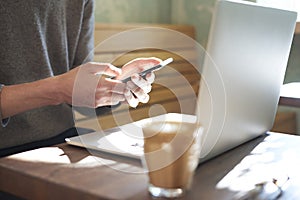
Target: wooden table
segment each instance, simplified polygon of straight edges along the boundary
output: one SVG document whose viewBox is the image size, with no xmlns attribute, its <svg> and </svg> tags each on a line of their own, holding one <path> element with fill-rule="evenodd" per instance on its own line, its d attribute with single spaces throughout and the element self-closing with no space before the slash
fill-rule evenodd
<svg viewBox="0 0 300 200">
<path fill-rule="evenodd" d="M 136 160 L 132 160 L 99 153 L 93 156 L 89 152 L 84 149 L 67 145 L 68 144 L 61 144 L 56 146 L 39 149 L 23 153 L 0 159 L 0 190 L 8 192 L 27 199 L 70 199 L 74 200 L 78 199 L 82 200 L 87 199 L 91 200 L 96 199 L 152 199 L 149 195 L 146 188 L 147 184 L 147 176 L 142 173 L 134 173 L 141 171 L 140 163 Z M 264 135 L 225 153 L 213 159 L 200 164 L 196 171 L 192 188 L 190 192 L 182 199 L 218 199 L 227 200 L 238 199 L 238 195 L 258 182 L 276 177 L 288 175 L 290 179 L 283 189 L 284 191 L 281 199 L 300 199 L 300 137 L 296 136 L 274 133 L 268 133 Z"/>
<path fill-rule="evenodd" d="M 289 106 L 296 107 L 300 107 L 300 82 L 291 82 L 293 83 L 288 83 L 283 85 L 281 88 L 279 103 L 279 105 Z"/>
<path fill-rule="evenodd" d="M 289 106 L 296 107 L 300 107 L 300 83 L 298 82 L 291 82 L 293 83 L 288 83 L 283 85 L 281 89 L 280 99 L 279 101 L 279 105 Z M 295 35 L 297 35 L 297 37 L 300 33 L 300 22 L 297 22 L 296 24 L 295 31 Z M 295 43 L 295 40 L 294 41 Z M 296 43 L 297 45 L 297 42 Z"/>
<path fill-rule="evenodd" d="M 296 25 L 295 30 L 295 34 L 300 34 L 300 22 L 297 22 Z"/>
</svg>

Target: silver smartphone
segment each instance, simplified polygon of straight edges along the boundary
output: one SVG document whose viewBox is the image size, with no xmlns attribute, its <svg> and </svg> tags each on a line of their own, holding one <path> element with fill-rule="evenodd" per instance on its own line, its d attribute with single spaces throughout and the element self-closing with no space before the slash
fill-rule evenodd
<svg viewBox="0 0 300 200">
<path fill-rule="evenodd" d="M 157 65 L 154 66 L 139 73 L 138 73 L 141 77 L 145 78 L 147 74 L 149 74 L 151 72 L 156 71 L 161 69 L 172 62 L 173 62 L 173 58 L 169 58 L 161 62 Z M 130 76 L 126 78 L 122 80 L 120 80 L 124 83 L 129 82 L 127 81 L 131 80 L 131 77 Z M 112 77 L 112 79 L 115 79 L 115 77 Z"/>
</svg>

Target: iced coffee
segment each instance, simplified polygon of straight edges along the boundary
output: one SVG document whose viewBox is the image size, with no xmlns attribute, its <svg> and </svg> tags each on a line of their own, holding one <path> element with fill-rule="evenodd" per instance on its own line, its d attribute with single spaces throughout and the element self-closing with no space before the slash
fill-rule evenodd
<svg viewBox="0 0 300 200">
<path fill-rule="evenodd" d="M 153 196 L 160 197 L 175 197 L 182 196 L 190 187 L 192 182 L 194 171 L 198 164 L 200 151 L 201 127 L 196 123 L 168 121 L 157 121 L 148 124 L 143 127 L 144 139 L 144 163 L 147 167 L 149 178 L 149 191 Z"/>
</svg>

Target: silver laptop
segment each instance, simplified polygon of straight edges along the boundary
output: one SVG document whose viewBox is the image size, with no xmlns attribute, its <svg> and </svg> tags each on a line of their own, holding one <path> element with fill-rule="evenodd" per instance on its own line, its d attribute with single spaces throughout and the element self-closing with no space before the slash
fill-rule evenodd
<svg viewBox="0 0 300 200">
<path fill-rule="evenodd" d="M 205 60 L 204 66 L 202 74 L 204 78 L 201 82 L 201 87 L 199 91 L 198 107 L 197 114 L 201 122 L 206 128 L 206 138 L 204 142 L 201 156 L 205 159 L 212 157 L 260 135 L 271 129 L 273 124 L 277 108 L 279 98 L 280 88 L 283 82 L 296 22 L 297 14 L 294 12 L 264 7 L 257 4 L 243 1 L 219 1 L 216 6 L 216 10 L 213 19 L 208 44 L 207 51 L 211 58 Z"/>
<path fill-rule="evenodd" d="M 172 113 L 155 117 L 156 120 L 162 117 L 175 118 L 180 116 L 185 120 L 199 120 L 204 127 L 204 137 L 201 157 L 201 161 L 211 158 L 265 133 L 272 127 L 278 103 L 280 88 L 283 82 L 291 45 L 296 22 L 297 14 L 294 12 L 265 7 L 243 1 L 224 1 L 216 2 L 215 12 L 213 17 L 207 50 L 207 54 L 204 60 L 197 107 L 196 115 L 183 115 Z M 139 158 L 143 152 L 142 132 L 141 125 L 154 118 L 149 118 L 102 132 L 97 132 L 66 139 L 69 144 L 129 157 Z M 127 131 L 135 134 L 128 136 Z"/>
</svg>

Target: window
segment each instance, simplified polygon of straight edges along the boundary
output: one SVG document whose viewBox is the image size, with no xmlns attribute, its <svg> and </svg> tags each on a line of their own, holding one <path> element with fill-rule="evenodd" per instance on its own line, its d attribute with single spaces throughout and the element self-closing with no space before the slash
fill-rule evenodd
<svg viewBox="0 0 300 200">
<path fill-rule="evenodd" d="M 291 10 L 298 12 L 298 17 L 297 21 L 300 21 L 300 1 L 298 0 L 256 0 L 257 3 L 260 3 L 268 6 L 273 7 L 284 9 Z"/>
</svg>

